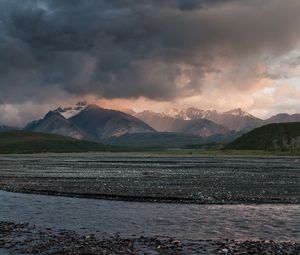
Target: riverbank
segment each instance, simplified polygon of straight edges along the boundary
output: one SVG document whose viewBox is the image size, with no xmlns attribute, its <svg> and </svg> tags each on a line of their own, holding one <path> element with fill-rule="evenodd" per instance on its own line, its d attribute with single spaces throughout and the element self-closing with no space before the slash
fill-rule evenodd
<svg viewBox="0 0 300 255">
<path fill-rule="evenodd" d="M 41 190 L 34 186 L 29 187 L 28 183 L 26 188 L 17 186 L 13 187 L 10 185 L 3 184 L 3 181 L 0 181 L 0 190 L 4 191 L 17 193 L 32 194 L 54 196 L 58 196 L 76 198 L 98 199 L 105 200 L 117 201 L 138 202 L 158 203 L 193 204 L 223 205 L 228 204 L 228 205 L 243 204 L 300 204 L 300 199 L 294 197 L 290 198 L 286 197 L 285 198 L 277 197 L 236 197 L 232 196 L 228 197 L 203 197 L 202 199 L 192 198 L 168 197 L 135 196 L 118 195 L 108 194 L 86 193 L 77 193 L 75 192 L 71 193 L 62 191 L 52 190 Z M 60 187 L 56 187 L 62 190 L 64 189 Z"/>
<path fill-rule="evenodd" d="M 39 228 L 26 223 L 0 222 L 0 250 L 9 252 L 11 254 L 30 254 L 73 255 L 79 255 L 88 254 L 92 255 L 105 254 L 162 254 L 166 255 L 177 254 L 270 254 L 298 254 L 300 250 L 300 242 L 277 242 L 270 240 L 230 240 L 226 239 L 222 240 L 199 240 L 191 242 L 183 241 L 167 236 L 158 236 L 148 237 L 144 236 L 124 238 L 117 234 L 113 236 L 104 236 L 100 237 L 94 234 L 84 235 L 80 235 L 74 231 L 62 230 L 58 231 L 50 228 Z"/>
</svg>

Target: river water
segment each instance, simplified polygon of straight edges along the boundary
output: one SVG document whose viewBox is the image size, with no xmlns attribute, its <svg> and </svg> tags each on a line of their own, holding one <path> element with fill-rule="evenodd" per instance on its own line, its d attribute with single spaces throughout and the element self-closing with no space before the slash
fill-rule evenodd
<svg viewBox="0 0 300 255">
<path fill-rule="evenodd" d="M 0 191 L 0 221 L 28 222 L 41 227 L 50 227 L 56 229 L 64 229 L 73 230 L 83 233 L 114 234 L 118 232 L 123 236 L 138 235 L 150 236 L 159 235 L 165 235 L 187 240 L 228 238 L 229 239 L 271 239 L 280 241 L 291 240 L 300 240 L 300 205 L 277 205 L 273 204 L 255 205 L 219 205 L 173 204 L 114 201 L 61 197 L 15 193 Z"/>
</svg>

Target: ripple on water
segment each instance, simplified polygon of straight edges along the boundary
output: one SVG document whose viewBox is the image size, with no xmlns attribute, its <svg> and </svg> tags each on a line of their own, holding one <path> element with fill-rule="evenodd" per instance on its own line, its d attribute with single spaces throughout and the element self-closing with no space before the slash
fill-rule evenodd
<svg viewBox="0 0 300 255">
<path fill-rule="evenodd" d="M 26 194 L 19 194 L 0 191 L 0 219 L 5 221 L 28 222 L 39 226 L 73 230 L 81 232 L 95 232 L 112 234 L 119 232 L 123 235 L 141 234 L 150 236 L 157 235 L 167 235 L 190 240 L 223 238 L 236 239 L 270 239 L 282 241 L 289 240 L 300 240 L 300 205 L 212 205 L 145 203 L 72 198 Z"/>
</svg>

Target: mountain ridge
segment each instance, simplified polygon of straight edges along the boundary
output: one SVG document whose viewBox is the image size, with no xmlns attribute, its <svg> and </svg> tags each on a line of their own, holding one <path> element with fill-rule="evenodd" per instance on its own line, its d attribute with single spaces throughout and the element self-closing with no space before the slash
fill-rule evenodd
<svg viewBox="0 0 300 255">
<path fill-rule="evenodd" d="M 131 114 L 120 111 L 110 109 L 106 109 L 94 104 L 89 104 L 86 102 L 78 102 L 74 107 L 59 107 L 52 111 L 49 111 L 42 119 L 33 121 L 27 124 L 24 130 L 38 132 L 57 134 L 73 137 L 74 138 L 100 142 L 111 137 L 120 137 L 127 134 L 164 132 L 171 133 L 178 133 L 200 137 L 204 137 L 207 141 L 222 142 L 229 142 L 241 135 L 268 122 L 279 122 L 286 121 L 288 122 L 300 120 L 300 114 L 281 114 L 274 115 L 265 120 L 259 119 L 239 108 L 234 109 L 220 113 L 214 110 L 203 110 L 191 107 L 182 110 L 174 109 L 168 112 L 157 113 L 148 110 L 137 113 L 130 111 Z M 159 136 L 152 136 L 156 139 Z M 208 119 L 208 118 L 216 120 L 214 121 Z M 231 125 L 235 126 L 234 130 Z M 174 140 L 176 135 L 173 135 Z"/>
<path fill-rule="evenodd" d="M 297 113 L 293 114 L 282 113 L 278 113 L 278 114 L 271 116 L 271 117 L 264 120 L 263 119 L 263 124 L 280 123 L 297 122 L 299 122 L 300 120 L 300 114 Z"/>
<path fill-rule="evenodd" d="M 175 108 L 171 109 L 171 111 L 163 112 L 158 113 L 153 111 L 147 110 L 139 112 L 134 112 L 133 115 L 141 119 L 150 125 L 151 125 L 159 131 L 171 131 L 168 130 L 170 123 L 171 123 L 178 119 L 182 120 L 191 121 L 197 119 L 207 119 L 215 123 L 224 126 L 232 131 L 241 132 L 239 131 L 246 132 L 260 126 L 271 123 L 276 123 L 291 122 L 300 121 L 300 114 L 296 113 L 296 114 L 279 113 L 270 117 L 266 119 L 258 118 L 240 108 L 236 108 L 231 110 L 222 112 L 218 112 L 215 110 L 204 110 L 193 107 L 190 107 L 185 109 L 179 110 Z"/>
<path fill-rule="evenodd" d="M 84 139 L 89 140 L 92 138 L 83 130 L 82 130 L 75 125 L 58 112 L 54 111 L 49 111 L 42 119 L 34 121 L 30 123 L 25 126 L 24 131 L 41 132 L 46 133 L 55 134 L 67 136 L 78 139 Z"/>
<path fill-rule="evenodd" d="M 115 136 L 120 136 L 129 133 L 152 132 L 156 132 L 152 127 L 140 120 L 135 117 L 120 111 L 113 110 L 107 109 L 102 108 L 96 105 L 89 105 L 83 110 L 69 119 L 73 123 L 83 130 L 90 134 L 92 134 L 95 138 L 100 140 L 104 138 Z"/>
<path fill-rule="evenodd" d="M 105 109 L 95 105 L 85 105 L 81 104 L 79 109 L 75 115 L 71 116 L 69 110 L 74 113 L 73 108 L 63 108 L 68 110 L 63 111 L 61 107 L 53 111 L 49 111 L 44 117 L 39 120 L 36 120 L 27 124 L 24 129 L 26 131 L 41 132 L 69 136 L 77 139 L 81 139 L 97 141 L 101 141 L 101 139 L 113 136 L 119 136 L 127 133 L 140 132 L 156 132 L 152 127 L 135 117 L 119 111 Z M 71 117 L 68 119 L 61 114 L 62 111 Z"/>
<path fill-rule="evenodd" d="M 63 107 L 59 107 L 53 111 L 59 113 L 67 119 L 68 119 L 76 115 L 87 107 L 88 107 L 89 104 L 85 101 L 80 101 L 82 102 L 77 102 L 75 106 Z"/>
</svg>

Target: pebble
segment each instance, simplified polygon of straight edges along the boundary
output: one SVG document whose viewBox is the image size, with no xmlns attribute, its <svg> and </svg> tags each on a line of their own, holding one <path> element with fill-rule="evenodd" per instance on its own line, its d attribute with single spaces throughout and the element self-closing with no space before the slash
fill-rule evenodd
<svg viewBox="0 0 300 255">
<path fill-rule="evenodd" d="M 162 237 L 158 236 L 150 237 L 145 236 L 126 238 L 122 237 L 118 234 L 111 236 L 99 237 L 93 234 L 83 235 L 82 236 L 74 231 L 65 230 L 56 232 L 50 228 L 44 229 L 40 229 L 34 226 L 24 223 L 19 224 L 11 222 L 0 222 L 0 250 L 6 249 L 11 254 L 28 254 L 51 255 L 87 255 L 112 254 L 127 255 L 150 254 L 173 255 L 206 254 L 221 254 L 225 255 L 240 254 L 263 254 L 267 255 L 276 254 L 280 254 L 291 255 L 300 254 L 300 242 L 275 242 L 271 240 L 264 240 L 254 241 L 250 240 L 240 241 L 224 239 L 222 240 L 200 240 L 189 242 L 168 237 Z"/>
</svg>

